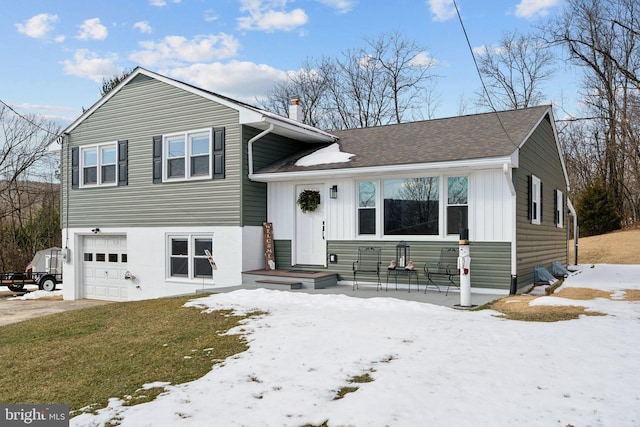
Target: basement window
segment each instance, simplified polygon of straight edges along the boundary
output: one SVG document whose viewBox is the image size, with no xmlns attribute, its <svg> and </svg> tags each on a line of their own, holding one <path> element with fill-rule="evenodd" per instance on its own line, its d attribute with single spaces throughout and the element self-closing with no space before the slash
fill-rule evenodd
<svg viewBox="0 0 640 427">
<path fill-rule="evenodd" d="M 206 251 L 213 253 L 211 236 L 201 235 L 177 235 L 175 236 L 168 236 L 168 274 L 170 278 L 194 279 L 213 278 L 213 269 L 207 258 Z"/>
</svg>

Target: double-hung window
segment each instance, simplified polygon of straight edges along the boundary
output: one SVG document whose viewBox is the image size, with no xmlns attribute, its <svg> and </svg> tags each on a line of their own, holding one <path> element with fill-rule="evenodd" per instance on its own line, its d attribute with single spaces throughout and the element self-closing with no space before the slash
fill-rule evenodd
<svg viewBox="0 0 640 427">
<path fill-rule="evenodd" d="M 447 210 L 446 214 L 447 224 L 447 234 L 450 235 L 458 234 L 460 229 L 468 228 L 468 178 L 465 176 L 460 176 L 456 177 L 447 177 Z"/>
<path fill-rule="evenodd" d="M 213 278 L 213 270 L 207 256 L 207 251 L 212 254 L 212 237 L 204 235 L 177 235 L 168 237 L 168 275 L 172 278 L 197 279 L 202 278 Z"/>
<path fill-rule="evenodd" d="M 116 167 L 117 151 L 116 146 L 114 143 L 113 145 L 103 146 L 100 147 L 100 159 L 101 169 L 100 180 L 101 184 L 116 184 Z"/>
<path fill-rule="evenodd" d="M 564 200 L 562 191 L 558 190 L 554 190 L 555 198 L 555 202 L 554 200 L 555 210 L 555 223 L 557 227 L 562 228 L 564 224 Z"/>
<path fill-rule="evenodd" d="M 165 180 L 177 179 L 208 178 L 212 178 L 211 163 L 212 148 L 211 139 L 211 130 L 189 132 L 165 136 L 164 142 L 165 164 Z"/>
<path fill-rule="evenodd" d="M 376 234 L 376 183 L 372 181 L 358 182 L 358 235 L 371 235 Z"/>
<path fill-rule="evenodd" d="M 90 186 L 113 185 L 117 185 L 118 147 L 116 143 L 109 144 L 103 144 L 95 146 L 82 147 L 80 158 L 81 179 L 80 186 Z"/>
<path fill-rule="evenodd" d="M 542 184 L 540 179 L 536 175 L 531 175 L 530 180 L 530 206 L 529 208 L 531 223 L 537 225 L 541 224 L 542 208 Z"/>
</svg>

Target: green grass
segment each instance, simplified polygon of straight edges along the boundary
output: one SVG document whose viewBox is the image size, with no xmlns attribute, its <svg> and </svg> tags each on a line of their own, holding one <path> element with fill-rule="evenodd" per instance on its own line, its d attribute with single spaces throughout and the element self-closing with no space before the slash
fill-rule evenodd
<svg viewBox="0 0 640 427">
<path fill-rule="evenodd" d="M 351 377 L 348 382 L 351 384 L 361 384 L 371 382 L 374 380 L 369 374 L 370 373 L 366 373 L 361 375 Z M 334 400 L 343 399 L 348 393 L 352 393 L 360 389 L 356 386 L 344 386 L 339 389 Z"/>
<path fill-rule="evenodd" d="M 128 398 L 132 404 L 152 399 L 162 392 L 162 388 L 140 391 L 143 384 L 159 381 L 177 384 L 195 380 L 210 371 L 213 365 L 230 356 L 246 350 L 247 345 L 241 336 L 221 334 L 236 326 L 245 317 L 231 316 L 229 312 L 202 313 L 200 309 L 182 307 L 192 296 L 132 302 L 107 304 L 102 306 L 46 316 L 0 328 L 0 355 L 3 367 L 0 371 L 0 395 L 3 403 L 57 403 L 70 405 L 72 412 L 89 405 L 95 408 L 104 407 L 110 397 Z"/>
</svg>

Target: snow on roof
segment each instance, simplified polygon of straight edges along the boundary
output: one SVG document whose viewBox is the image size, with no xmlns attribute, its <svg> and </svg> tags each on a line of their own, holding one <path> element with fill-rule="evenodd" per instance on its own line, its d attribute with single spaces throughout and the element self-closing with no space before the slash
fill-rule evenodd
<svg viewBox="0 0 640 427">
<path fill-rule="evenodd" d="M 327 147 L 318 150 L 310 154 L 299 159 L 295 164 L 297 166 L 306 167 L 324 164 L 343 163 L 349 162 L 351 158 L 354 154 L 342 152 L 338 143 L 335 143 Z"/>
</svg>

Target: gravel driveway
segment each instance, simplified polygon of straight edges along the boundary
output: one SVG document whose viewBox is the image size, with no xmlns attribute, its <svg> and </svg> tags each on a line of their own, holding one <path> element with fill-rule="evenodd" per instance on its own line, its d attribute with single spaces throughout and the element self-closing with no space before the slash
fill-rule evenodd
<svg viewBox="0 0 640 427">
<path fill-rule="evenodd" d="M 110 302 L 109 301 L 89 300 L 78 300 L 66 301 L 60 296 L 50 298 L 30 300 L 18 300 L 13 298 L 18 294 L 8 291 L 1 290 L 0 293 L 0 326 L 6 325 L 30 319 L 34 317 L 78 309 L 102 305 Z"/>
</svg>

